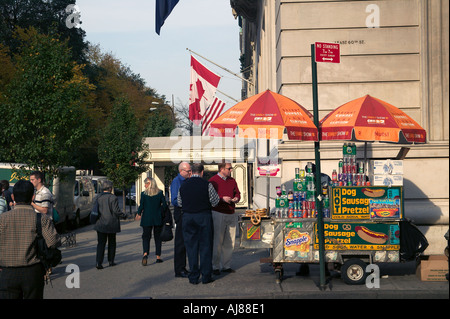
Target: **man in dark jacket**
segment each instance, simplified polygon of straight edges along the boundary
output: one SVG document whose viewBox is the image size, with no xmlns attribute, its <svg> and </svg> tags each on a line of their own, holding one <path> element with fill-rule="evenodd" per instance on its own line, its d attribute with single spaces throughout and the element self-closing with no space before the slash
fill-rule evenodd
<svg viewBox="0 0 450 319">
<path fill-rule="evenodd" d="M 189 282 L 193 284 L 197 284 L 201 273 L 202 276 L 202 283 L 206 284 L 212 282 L 212 258 L 213 228 L 211 208 L 217 205 L 219 201 L 219 197 L 213 186 L 207 181 L 202 178 L 204 169 L 202 164 L 195 163 L 191 165 L 192 176 L 181 185 L 177 198 L 178 202 L 178 206 L 182 207 L 183 215 L 183 236 L 190 268 L 189 278 Z M 200 256 L 200 266 L 198 262 Z"/>
<path fill-rule="evenodd" d="M 110 266 L 117 265 L 114 263 L 116 248 L 116 233 L 120 232 L 120 217 L 124 216 L 120 209 L 117 197 L 111 193 L 112 191 L 113 185 L 111 181 L 103 181 L 103 192 L 98 196 L 96 200 L 98 203 L 98 211 L 99 217 L 94 227 L 97 232 L 98 240 L 96 258 L 96 269 L 103 269 L 102 265 L 104 257 L 104 252 L 107 241 L 108 243 L 108 261 Z"/>
</svg>

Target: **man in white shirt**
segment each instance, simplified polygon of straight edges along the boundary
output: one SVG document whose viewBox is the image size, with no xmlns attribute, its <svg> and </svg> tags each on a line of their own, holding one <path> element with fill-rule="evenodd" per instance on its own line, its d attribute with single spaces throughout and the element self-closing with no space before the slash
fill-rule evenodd
<svg viewBox="0 0 450 319">
<path fill-rule="evenodd" d="M 49 189 L 43 185 L 44 178 L 44 174 L 39 171 L 33 171 L 30 176 L 30 181 L 33 185 L 35 189 L 35 196 L 33 201 L 31 204 L 35 210 L 36 214 L 37 212 L 47 214 L 48 217 L 52 219 L 53 207 L 53 196 Z"/>
</svg>

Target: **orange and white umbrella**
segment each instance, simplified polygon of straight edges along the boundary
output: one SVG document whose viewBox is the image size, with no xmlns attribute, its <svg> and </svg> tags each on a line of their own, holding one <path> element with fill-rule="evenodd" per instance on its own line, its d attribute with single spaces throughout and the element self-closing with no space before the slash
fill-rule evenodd
<svg viewBox="0 0 450 319">
<path fill-rule="evenodd" d="M 416 122 L 404 112 L 392 105 L 379 99 L 368 95 L 346 103 L 336 109 L 323 118 L 319 123 L 321 140 L 339 140 L 374 141 L 399 143 L 403 144 L 412 143 L 426 143 L 426 131 Z"/>
<path fill-rule="evenodd" d="M 211 126 L 210 135 L 214 136 L 231 137 L 235 137 L 236 128 L 239 128 L 239 137 L 256 138 L 263 138 L 282 139 L 283 134 L 285 127 L 287 130 L 288 139 L 293 140 L 318 141 L 318 130 L 313 122 L 311 113 L 298 103 L 282 95 L 267 90 L 263 92 L 246 99 L 233 106 L 212 122 Z"/>
</svg>

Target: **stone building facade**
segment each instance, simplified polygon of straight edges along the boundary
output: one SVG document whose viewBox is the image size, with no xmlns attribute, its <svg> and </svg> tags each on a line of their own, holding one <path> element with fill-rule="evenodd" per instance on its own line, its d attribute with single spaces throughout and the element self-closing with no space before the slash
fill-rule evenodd
<svg viewBox="0 0 450 319">
<path fill-rule="evenodd" d="M 319 119 L 344 103 L 369 94 L 396 106 L 408 114 L 427 131 L 427 143 L 419 145 L 395 145 L 382 143 L 368 143 L 368 159 L 387 159 L 396 157 L 401 146 L 407 147 L 409 151 L 404 161 L 404 188 L 406 217 L 413 219 L 425 234 L 430 243 L 427 254 L 442 254 L 445 246 L 444 234 L 449 226 L 449 2 L 445 0 L 316 1 L 288 0 L 231 0 L 230 4 L 241 27 L 240 41 L 242 73 L 252 84 L 243 81 L 242 95 L 243 99 L 268 89 L 286 96 L 312 111 L 311 43 L 320 42 L 339 43 L 341 50 L 341 63 L 318 63 Z M 269 189 L 271 198 L 275 198 L 275 185 L 292 183 L 295 167 L 304 167 L 306 162 L 314 160 L 314 144 L 305 142 L 295 142 L 284 139 L 277 147 L 279 156 L 282 160 L 282 178 L 270 180 L 271 186 L 267 189 L 265 178 L 255 181 L 255 205 L 262 205 Z M 342 156 L 342 143 L 321 142 L 322 172 L 329 174 Z M 358 147 L 358 158 L 363 156 L 363 143 L 356 143 Z"/>
</svg>

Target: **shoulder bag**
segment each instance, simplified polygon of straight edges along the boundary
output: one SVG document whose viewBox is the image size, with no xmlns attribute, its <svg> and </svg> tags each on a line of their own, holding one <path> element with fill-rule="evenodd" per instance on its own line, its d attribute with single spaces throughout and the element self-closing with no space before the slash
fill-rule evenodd
<svg viewBox="0 0 450 319">
<path fill-rule="evenodd" d="M 42 230 L 41 213 L 37 213 L 36 220 L 36 226 L 37 236 L 36 240 L 37 244 L 37 255 L 38 259 L 42 262 L 46 270 L 56 266 L 60 263 L 62 259 L 62 255 L 60 250 L 56 248 L 50 248 L 48 247 L 42 234 Z"/>
<path fill-rule="evenodd" d="M 174 238 L 173 232 L 172 229 L 173 228 L 172 223 L 172 215 L 169 206 L 166 206 L 166 209 L 164 209 L 164 206 L 161 206 L 162 218 L 163 224 L 160 236 L 161 241 L 165 242 L 170 241 Z"/>
<path fill-rule="evenodd" d="M 95 224 L 99 218 L 100 216 L 98 200 L 103 194 L 99 194 L 95 200 L 93 206 L 92 210 L 90 214 L 90 222 L 91 224 Z"/>
</svg>

